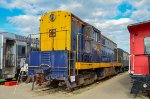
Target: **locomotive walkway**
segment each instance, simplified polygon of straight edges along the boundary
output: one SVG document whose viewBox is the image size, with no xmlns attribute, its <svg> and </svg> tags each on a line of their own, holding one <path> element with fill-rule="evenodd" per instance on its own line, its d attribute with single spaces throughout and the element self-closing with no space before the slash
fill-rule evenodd
<svg viewBox="0 0 150 99">
<path fill-rule="evenodd" d="M 131 86 L 130 82 L 130 78 L 128 74 L 128 72 L 126 72 L 113 77 L 107 80 L 104 80 L 98 83 L 96 83 L 94 84 L 81 89 L 79 89 L 73 92 L 69 93 L 67 93 L 60 91 L 55 92 L 47 93 L 49 91 L 43 91 L 45 90 L 39 91 L 31 91 L 31 84 L 22 84 L 18 86 L 16 91 L 14 95 L 14 90 L 15 86 L 12 87 L 0 86 L 0 99 L 36 99 L 133 99 L 135 98 L 131 95 L 130 94 L 130 90 Z M 143 96 L 139 96 L 134 99 L 149 99 Z"/>
</svg>

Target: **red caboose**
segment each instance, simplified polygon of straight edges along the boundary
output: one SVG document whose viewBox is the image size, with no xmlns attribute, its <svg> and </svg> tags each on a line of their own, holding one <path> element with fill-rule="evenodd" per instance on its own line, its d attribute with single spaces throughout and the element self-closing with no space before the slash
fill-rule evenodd
<svg viewBox="0 0 150 99">
<path fill-rule="evenodd" d="M 138 24 L 133 24 L 128 26 L 128 29 L 130 33 L 130 67 L 130 71 L 129 69 L 131 76 L 133 85 L 131 91 L 131 93 L 137 94 L 140 91 L 145 92 L 150 90 L 150 21 L 145 21 L 147 22 L 136 23 Z"/>
</svg>

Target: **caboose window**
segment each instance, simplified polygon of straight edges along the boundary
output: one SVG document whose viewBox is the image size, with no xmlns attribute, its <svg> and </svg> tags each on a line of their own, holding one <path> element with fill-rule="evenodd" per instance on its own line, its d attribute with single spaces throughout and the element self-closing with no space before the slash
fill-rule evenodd
<svg viewBox="0 0 150 99">
<path fill-rule="evenodd" d="M 150 37 L 145 37 L 144 40 L 144 53 L 146 54 L 150 54 Z"/>
</svg>

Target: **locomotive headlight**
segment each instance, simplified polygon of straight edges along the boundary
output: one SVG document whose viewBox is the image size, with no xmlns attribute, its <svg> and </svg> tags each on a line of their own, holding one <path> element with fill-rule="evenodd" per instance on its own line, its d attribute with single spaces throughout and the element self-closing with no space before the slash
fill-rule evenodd
<svg viewBox="0 0 150 99">
<path fill-rule="evenodd" d="M 56 15 L 52 14 L 50 16 L 50 20 L 53 21 L 54 21 L 56 17 L 54 16 Z"/>
<path fill-rule="evenodd" d="M 147 84 L 143 84 L 143 87 L 146 88 L 148 87 Z"/>
</svg>

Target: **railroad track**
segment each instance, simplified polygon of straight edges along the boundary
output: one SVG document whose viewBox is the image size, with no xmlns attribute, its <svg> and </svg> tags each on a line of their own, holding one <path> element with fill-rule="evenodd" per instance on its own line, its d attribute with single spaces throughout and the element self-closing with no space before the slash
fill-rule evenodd
<svg viewBox="0 0 150 99">
<path fill-rule="evenodd" d="M 123 73 L 119 73 L 119 74 L 107 77 L 100 80 L 98 80 L 93 83 L 86 85 L 77 87 L 72 89 L 68 89 L 64 86 L 60 86 L 55 88 L 51 86 L 45 85 L 39 86 L 35 86 L 34 91 L 37 92 L 45 93 L 45 92 L 49 94 L 55 94 L 59 92 L 65 94 L 71 94 L 69 93 L 78 94 L 80 92 L 84 91 L 85 89 L 85 92 L 87 88 L 88 90 L 91 89 L 96 86 L 100 84 L 104 83 L 109 80 L 115 78 L 113 77 L 117 77 L 117 76 L 125 73 L 126 72 Z"/>
</svg>

